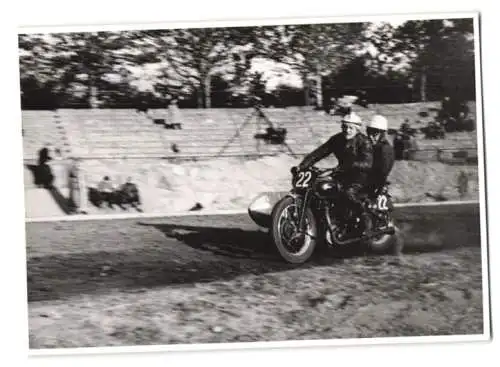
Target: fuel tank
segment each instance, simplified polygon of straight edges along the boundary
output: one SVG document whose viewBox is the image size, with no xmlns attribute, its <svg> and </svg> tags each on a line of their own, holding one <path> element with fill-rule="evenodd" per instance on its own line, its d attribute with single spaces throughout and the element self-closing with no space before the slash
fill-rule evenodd
<svg viewBox="0 0 500 367">
<path fill-rule="evenodd" d="M 338 194 L 339 188 L 338 183 L 337 183 L 333 180 L 329 178 L 325 178 L 325 179 L 318 180 L 316 183 L 315 190 L 316 191 L 318 196 L 325 199 L 330 199 L 334 197 Z"/>
</svg>

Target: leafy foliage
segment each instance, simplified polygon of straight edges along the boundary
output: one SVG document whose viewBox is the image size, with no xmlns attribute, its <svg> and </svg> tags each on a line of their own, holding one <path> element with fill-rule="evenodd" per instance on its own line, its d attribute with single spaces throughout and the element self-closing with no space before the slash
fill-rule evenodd
<svg viewBox="0 0 500 367">
<path fill-rule="evenodd" d="M 283 25 L 258 27 L 204 28 L 77 33 L 31 34 L 19 34 L 19 54 L 22 108 L 90 107 L 130 107 L 140 104 L 166 105 L 171 98 L 178 99 L 180 106 L 212 107 L 213 101 L 216 106 L 234 105 L 236 99 L 252 94 L 252 81 L 259 77 L 265 88 L 266 78 L 255 73 L 253 66 L 255 60 L 271 60 L 278 64 L 282 73 L 295 73 L 301 76 L 303 99 L 297 96 L 297 87 L 285 86 L 282 81 L 274 92 L 264 91 L 266 98 L 273 94 L 277 99 L 276 103 L 292 93 L 297 104 L 311 104 L 311 96 L 320 107 L 325 97 L 351 89 L 365 89 L 377 100 L 408 100 L 441 98 L 444 93 L 474 98 L 474 61 L 473 24 L 471 19 L 439 20 L 409 21 L 396 28 L 387 23 L 375 24 L 365 23 L 315 24 Z"/>
</svg>

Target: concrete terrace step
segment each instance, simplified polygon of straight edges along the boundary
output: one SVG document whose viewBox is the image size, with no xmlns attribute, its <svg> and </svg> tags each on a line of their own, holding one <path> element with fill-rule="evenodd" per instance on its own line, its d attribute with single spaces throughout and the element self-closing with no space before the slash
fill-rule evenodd
<svg viewBox="0 0 500 367">
<path fill-rule="evenodd" d="M 126 145 L 118 145 L 112 146 L 114 145 L 100 146 L 92 146 L 89 150 L 94 153 L 104 154 L 108 154 L 113 155 L 114 153 L 125 154 L 129 153 L 140 154 L 146 154 L 152 152 L 156 153 L 157 152 L 164 152 L 167 148 L 163 145 L 132 145 L 128 144 Z"/>
<path fill-rule="evenodd" d="M 157 140 L 161 140 L 161 135 L 157 134 L 151 134 L 147 132 L 137 132 L 132 134 L 118 133 L 104 133 L 88 132 L 87 135 L 91 140 L 99 139 L 104 140 L 131 140 L 133 141 L 138 139 Z"/>
<path fill-rule="evenodd" d="M 60 145 L 71 144 L 73 149 L 81 151 L 91 151 L 96 148 L 105 149 L 110 154 L 117 151 L 121 154 L 125 146 L 139 154 L 148 151 L 169 149 L 171 143 L 176 143 L 181 149 L 194 149 L 193 154 L 202 154 L 203 149 L 213 151 L 230 143 L 229 148 L 237 150 L 276 149 L 254 139 L 258 125 L 253 109 L 232 109 L 192 110 L 180 109 L 178 114 L 183 130 L 171 130 L 152 122 L 155 117 L 164 118 L 168 121 L 170 114 L 167 109 L 148 110 L 148 116 L 131 109 L 116 110 L 106 109 L 93 111 L 64 109 L 55 111 L 23 111 L 23 126 L 27 127 L 24 140 L 25 153 L 33 155 L 45 139 Z M 265 115 L 277 126 L 288 129 L 287 142 L 294 149 L 316 146 L 333 134 L 340 131 L 339 118 L 334 118 L 311 108 L 290 107 L 285 109 L 273 108 L 264 109 Z M 398 128 L 405 118 L 416 119 L 419 111 L 431 107 L 439 107 L 438 103 L 427 104 L 371 106 L 369 110 L 354 106 L 355 110 L 366 119 L 377 112 L 387 114 L 390 125 Z M 69 142 L 58 138 L 63 129 L 52 123 L 57 119 L 64 123 L 71 138 Z M 439 146 L 443 142 L 428 143 L 428 141 L 418 141 L 423 146 Z M 456 140 L 451 146 L 469 145 L 465 139 L 463 143 Z M 262 121 L 260 128 L 264 129 L 268 126 Z"/>
<path fill-rule="evenodd" d="M 171 151 L 164 149 L 143 149 L 139 150 L 129 149 L 106 149 L 94 149 L 89 152 L 89 155 L 96 156 L 100 157 L 104 159 L 116 156 L 120 156 L 124 157 L 131 156 L 163 156 Z"/>
</svg>

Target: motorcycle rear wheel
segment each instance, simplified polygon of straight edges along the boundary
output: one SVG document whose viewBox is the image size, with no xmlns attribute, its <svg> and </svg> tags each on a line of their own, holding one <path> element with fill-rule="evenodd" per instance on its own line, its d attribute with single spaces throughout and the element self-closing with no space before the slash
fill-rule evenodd
<svg viewBox="0 0 500 367">
<path fill-rule="evenodd" d="M 306 229 L 306 233 L 303 237 L 303 241 L 301 240 L 296 241 L 292 239 L 297 233 L 298 218 L 292 218 L 296 208 L 296 204 L 293 198 L 286 197 L 277 203 L 272 215 L 272 232 L 274 243 L 281 257 L 287 262 L 293 264 L 302 264 L 309 260 L 313 254 L 317 243 L 318 227 L 316 219 L 311 209 L 307 208 L 305 213 Z M 285 234 L 284 232 L 285 223 L 281 223 L 285 220 L 289 220 L 296 221 L 295 225 L 290 224 L 294 231 L 288 238 L 284 238 Z M 299 242 L 299 246 L 293 246 L 293 241 Z M 297 249 L 294 247 L 300 247 Z"/>
</svg>

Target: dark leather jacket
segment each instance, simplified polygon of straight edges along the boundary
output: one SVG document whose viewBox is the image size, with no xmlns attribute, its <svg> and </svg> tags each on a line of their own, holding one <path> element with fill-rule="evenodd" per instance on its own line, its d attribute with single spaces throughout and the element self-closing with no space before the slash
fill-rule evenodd
<svg viewBox="0 0 500 367">
<path fill-rule="evenodd" d="M 348 141 L 342 132 L 334 135 L 327 141 L 305 157 L 299 166 L 300 170 L 306 168 L 314 164 L 318 161 L 328 156 L 333 153 L 339 162 L 338 166 L 343 172 L 342 178 L 346 182 L 353 183 L 366 184 L 373 162 L 373 151 L 371 141 L 364 135 L 360 132 Z"/>
<path fill-rule="evenodd" d="M 394 150 L 392 146 L 384 134 L 373 146 L 373 165 L 370 173 L 369 180 L 369 184 L 373 190 L 377 190 L 381 188 L 386 182 L 388 176 L 393 168 L 395 159 Z"/>
</svg>

